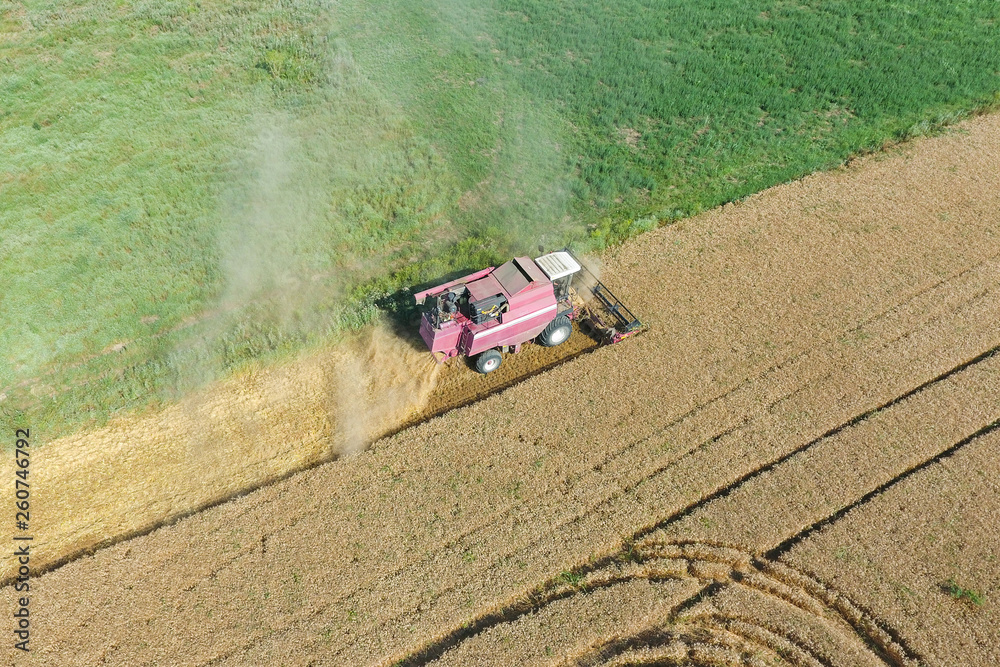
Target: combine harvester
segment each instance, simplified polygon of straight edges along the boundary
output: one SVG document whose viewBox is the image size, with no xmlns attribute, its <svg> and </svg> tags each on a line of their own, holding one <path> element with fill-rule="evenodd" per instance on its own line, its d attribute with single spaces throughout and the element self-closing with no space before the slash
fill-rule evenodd
<svg viewBox="0 0 1000 667">
<path fill-rule="evenodd" d="M 599 281 L 566 250 L 547 254 L 534 260 L 527 257 L 514 258 L 497 268 L 491 267 L 415 294 L 416 304 L 427 306 L 421 318 L 420 333 L 438 362 L 461 355 L 475 359 L 475 369 L 484 375 L 500 367 L 503 352 L 517 353 L 525 342 L 535 342 L 544 346 L 556 346 L 570 338 L 574 319 L 586 325 L 603 344 L 613 344 L 637 333 L 642 327 L 641 322 Z M 578 290 L 572 283 L 579 273 L 583 283 Z M 590 279 L 584 280 L 581 272 L 586 272 Z"/>
</svg>

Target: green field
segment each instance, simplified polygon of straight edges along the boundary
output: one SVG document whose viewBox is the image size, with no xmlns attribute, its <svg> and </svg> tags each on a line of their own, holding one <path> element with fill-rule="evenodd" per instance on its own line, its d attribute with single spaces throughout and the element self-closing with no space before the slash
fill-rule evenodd
<svg viewBox="0 0 1000 667">
<path fill-rule="evenodd" d="M 0 4 L 0 276 L 0 408 L 5 416 L 55 436 L 117 412 L 171 399 L 247 363 L 279 357 L 371 320 L 398 289 L 545 245 L 594 249 L 914 135 L 924 134 L 1000 101 L 1000 4 L 993 2 L 713 2 L 706 0 L 484 0 L 480 2 L 419 0 L 89 1 Z"/>
</svg>

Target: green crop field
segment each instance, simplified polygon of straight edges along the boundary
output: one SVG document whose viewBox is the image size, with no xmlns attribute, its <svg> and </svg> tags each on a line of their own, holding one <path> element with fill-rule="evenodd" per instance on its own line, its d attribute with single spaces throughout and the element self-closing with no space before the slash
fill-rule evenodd
<svg viewBox="0 0 1000 667">
<path fill-rule="evenodd" d="M 6 420 L 26 421 L 52 435 L 103 421 L 114 412 L 169 400 L 243 365 L 286 355 L 373 319 L 399 289 L 545 245 L 593 249 L 914 135 L 931 131 L 1000 100 L 1000 5 L 992 0 L 932 1 L 717 2 L 706 0 L 418 0 L 46 1 L 0 3 L 0 318 L 0 407 Z"/>
</svg>

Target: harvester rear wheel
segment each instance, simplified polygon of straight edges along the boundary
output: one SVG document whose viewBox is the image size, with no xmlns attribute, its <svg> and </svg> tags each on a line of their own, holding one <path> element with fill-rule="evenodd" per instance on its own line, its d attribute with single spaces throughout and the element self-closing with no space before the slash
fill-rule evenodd
<svg viewBox="0 0 1000 667">
<path fill-rule="evenodd" d="M 496 370 L 500 366 L 502 359 L 501 353 L 496 349 L 490 349 L 478 355 L 475 364 L 476 369 L 479 373 L 486 374 Z"/>
<path fill-rule="evenodd" d="M 572 332 L 572 321 L 565 315 L 560 315 L 553 320 L 542 332 L 538 337 L 538 343 L 543 346 L 549 347 L 556 346 L 566 341 L 570 336 Z"/>
</svg>

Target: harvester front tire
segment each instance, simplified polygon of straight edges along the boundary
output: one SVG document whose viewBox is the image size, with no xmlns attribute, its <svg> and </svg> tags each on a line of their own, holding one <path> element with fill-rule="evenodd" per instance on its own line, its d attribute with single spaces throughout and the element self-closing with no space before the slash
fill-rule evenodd
<svg viewBox="0 0 1000 667">
<path fill-rule="evenodd" d="M 482 353 L 476 358 L 475 367 L 478 372 L 485 375 L 496 370 L 501 364 L 502 356 L 498 349 L 491 349 Z"/>
<path fill-rule="evenodd" d="M 538 338 L 538 343 L 543 346 L 550 347 L 556 346 L 566 341 L 570 336 L 572 332 L 572 321 L 565 315 L 560 315 L 553 320 L 542 332 Z"/>
</svg>

